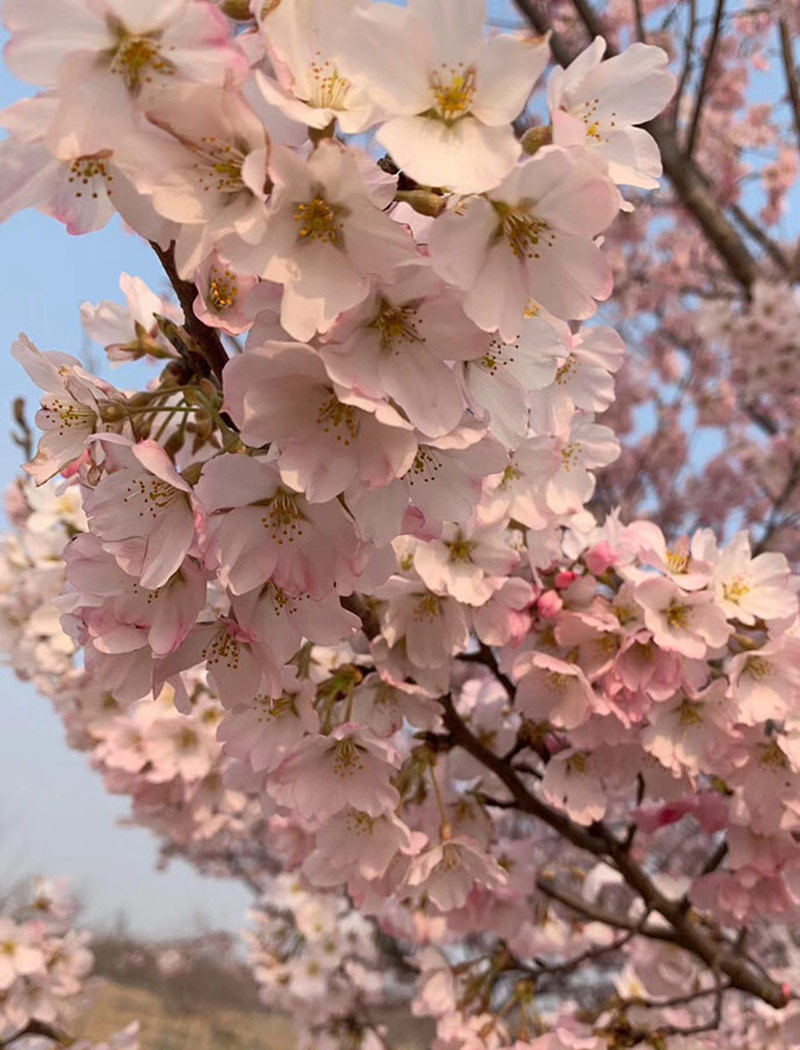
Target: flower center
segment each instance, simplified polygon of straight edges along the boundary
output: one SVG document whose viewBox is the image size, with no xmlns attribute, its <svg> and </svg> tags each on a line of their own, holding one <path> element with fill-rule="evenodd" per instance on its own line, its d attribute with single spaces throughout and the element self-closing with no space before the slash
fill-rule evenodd
<svg viewBox="0 0 800 1050">
<path fill-rule="evenodd" d="M 195 750 L 199 744 L 199 739 L 195 731 L 189 728 L 183 728 L 180 733 L 177 740 L 178 749 L 182 751 L 188 751 Z"/>
<path fill-rule="evenodd" d="M 572 470 L 577 465 L 582 448 L 580 442 L 569 442 L 561 451 L 561 457 L 563 469 L 568 472 Z"/>
<path fill-rule="evenodd" d="M 364 768 L 364 764 L 358 747 L 349 739 L 337 742 L 334 752 L 333 761 L 333 770 L 336 775 L 343 778 L 352 776 Z"/>
<path fill-rule="evenodd" d="M 562 672 L 550 671 L 545 678 L 550 689 L 561 693 L 566 687 L 569 681 L 570 676 Z"/>
<path fill-rule="evenodd" d="M 771 662 L 763 657 L 753 656 L 746 661 L 745 670 L 747 675 L 758 680 L 762 680 L 770 676 L 773 668 Z"/>
<path fill-rule="evenodd" d="M 238 287 L 235 274 L 229 270 L 222 272 L 215 269 L 209 283 L 207 294 L 207 300 L 215 310 L 220 311 L 228 309 L 235 305 L 238 295 Z"/>
<path fill-rule="evenodd" d="M 125 496 L 123 496 L 123 503 L 132 503 L 134 508 L 138 508 L 138 516 L 143 518 L 147 512 L 154 519 L 158 518 L 162 512 L 166 511 L 177 498 L 183 495 L 179 490 L 167 482 L 159 478 L 134 478 L 127 487 Z"/>
<path fill-rule="evenodd" d="M 770 743 L 758 745 L 758 759 L 759 763 L 762 767 L 774 769 L 789 769 L 789 761 L 777 742 L 773 740 Z"/>
<path fill-rule="evenodd" d="M 665 613 L 665 617 L 668 625 L 673 628 L 678 628 L 682 629 L 687 627 L 689 620 L 689 616 L 690 610 L 689 606 L 683 605 L 674 602 L 670 604 Z"/>
<path fill-rule="evenodd" d="M 723 586 L 723 593 L 726 600 L 736 603 L 750 592 L 751 588 L 741 577 L 735 577 L 731 582 Z"/>
<path fill-rule="evenodd" d="M 498 338 L 493 338 L 490 344 L 489 349 L 476 363 L 494 377 L 501 367 L 506 367 L 515 362 L 515 357 L 511 351 L 520 349 L 518 340 L 511 344 L 507 344 Z"/>
<path fill-rule="evenodd" d="M 303 527 L 301 523 L 304 518 L 297 505 L 297 496 L 281 489 L 273 499 L 267 503 L 268 508 L 261 520 L 265 528 L 271 531 L 272 538 L 278 545 L 282 545 L 286 542 L 293 543 L 298 536 L 302 536 Z"/>
<path fill-rule="evenodd" d="M 568 758 L 566 764 L 568 772 L 580 775 L 584 775 L 587 770 L 587 766 L 588 752 L 577 752 Z"/>
<path fill-rule="evenodd" d="M 344 209 L 339 206 L 330 204 L 321 197 L 317 196 L 307 203 L 301 203 L 297 205 L 294 215 L 294 221 L 300 224 L 299 233 L 300 237 L 312 241 L 317 241 L 339 247 L 341 243 L 341 233 L 343 226 L 340 217 Z"/>
<path fill-rule="evenodd" d="M 77 402 L 66 402 L 56 397 L 45 397 L 43 401 L 43 417 L 40 425 L 43 430 L 54 431 L 61 437 L 75 428 L 85 429 L 90 432 L 94 430 L 97 418 L 96 414 L 92 409 Z"/>
<path fill-rule="evenodd" d="M 240 663 L 240 645 L 238 641 L 225 625 L 223 624 L 204 649 L 201 656 L 212 670 L 215 665 L 223 665 L 233 671 L 238 671 Z"/>
<path fill-rule="evenodd" d="M 702 705 L 685 700 L 682 704 L 679 710 L 679 720 L 681 727 L 686 728 L 703 724 L 701 712 Z"/>
<path fill-rule="evenodd" d="M 507 490 L 515 482 L 521 479 L 523 475 L 521 471 L 515 464 L 511 463 L 505 469 L 499 487 L 500 490 Z"/>
<path fill-rule="evenodd" d="M 340 75 L 329 59 L 322 59 L 319 50 L 310 64 L 310 72 L 313 83 L 309 103 L 313 108 L 330 109 L 337 111 L 341 111 L 345 109 L 346 98 L 349 92 L 351 85 L 350 81 Z"/>
<path fill-rule="evenodd" d="M 555 241 L 555 233 L 546 221 L 530 213 L 525 207 L 507 205 L 497 202 L 493 203 L 502 220 L 501 233 L 514 254 L 518 258 L 538 259 L 542 249 L 552 247 Z"/>
<path fill-rule="evenodd" d="M 690 557 L 688 551 L 667 549 L 665 559 L 666 565 L 672 573 L 679 574 L 684 574 L 688 572 Z"/>
<path fill-rule="evenodd" d="M 380 312 L 370 327 L 376 328 L 380 335 L 383 350 L 392 350 L 396 342 L 424 343 L 424 338 L 419 333 L 417 315 L 417 310 L 412 306 L 396 307 L 386 302 L 382 302 Z"/>
<path fill-rule="evenodd" d="M 109 150 L 105 150 L 93 155 L 84 155 L 76 158 L 70 163 L 69 170 L 68 183 L 76 185 L 75 196 L 79 198 L 83 196 L 85 192 L 91 192 L 92 198 L 97 199 L 99 194 L 97 189 L 88 190 L 89 185 L 98 177 L 104 181 L 106 194 L 110 196 L 111 192 L 110 184 L 113 180 L 113 175 L 109 174 L 107 160 L 113 153 Z"/>
<path fill-rule="evenodd" d="M 404 478 L 411 487 L 420 482 L 428 483 L 435 480 L 442 466 L 441 461 L 433 449 L 427 446 L 420 446 L 412 465 Z"/>
<path fill-rule="evenodd" d="M 438 619 L 440 612 L 440 599 L 432 593 L 428 592 L 417 601 L 414 613 L 414 619 L 418 621 L 424 621 L 429 623 L 433 623 Z"/>
<path fill-rule="evenodd" d="M 341 403 L 334 395 L 320 404 L 316 422 L 322 426 L 323 432 L 327 434 L 334 433 L 336 440 L 347 446 L 357 437 L 359 430 L 359 420 L 356 408 Z"/>
<path fill-rule="evenodd" d="M 562 386 L 566 384 L 578 370 L 578 362 L 574 355 L 570 354 L 565 361 L 559 368 L 556 373 L 555 380 L 557 384 Z"/>
<path fill-rule="evenodd" d="M 465 540 L 462 536 L 446 545 L 450 552 L 449 558 L 450 562 L 473 563 L 472 553 L 477 546 L 477 542 Z"/>
<path fill-rule="evenodd" d="M 245 151 L 231 143 L 222 141 L 213 135 L 201 137 L 195 149 L 203 162 L 195 165 L 200 188 L 205 192 L 212 191 L 219 193 L 236 193 L 247 188 L 241 174 L 246 155 Z"/>
<path fill-rule="evenodd" d="M 157 42 L 148 36 L 127 35 L 124 31 L 111 62 L 111 72 L 123 77 L 129 90 L 138 91 L 144 83 L 152 82 L 154 72 L 169 75 L 174 74 L 174 66 L 162 56 Z"/>
<path fill-rule="evenodd" d="M 346 824 L 348 831 L 360 837 L 371 835 L 376 821 L 367 812 L 353 810 L 348 815 L 346 819 Z"/>
<path fill-rule="evenodd" d="M 270 701 L 270 709 L 268 715 L 273 721 L 279 721 L 285 718 L 297 716 L 296 702 L 297 694 L 294 692 L 289 694 L 283 694 L 280 698 Z"/>
<path fill-rule="evenodd" d="M 466 69 L 451 67 L 442 64 L 441 69 L 431 74 L 431 89 L 433 97 L 433 109 L 436 116 L 450 126 L 468 113 L 474 99 L 477 87 L 475 68 L 470 66 Z"/>
</svg>

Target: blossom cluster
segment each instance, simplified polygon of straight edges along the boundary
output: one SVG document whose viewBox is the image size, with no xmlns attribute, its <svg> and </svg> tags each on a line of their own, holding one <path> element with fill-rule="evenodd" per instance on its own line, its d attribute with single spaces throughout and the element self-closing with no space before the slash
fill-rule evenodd
<svg viewBox="0 0 800 1050">
<path fill-rule="evenodd" d="M 292 1013 L 299 1050 L 323 1047 L 332 1050 L 349 1042 L 367 1050 L 381 1050 L 385 1026 L 369 1019 L 369 1008 L 386 1007 L 385 974 L 379 971 L 380 954 L 372 925 L 339 895 L 309 892 L 297 877 L 285 872 L 268 881 L 258 905 L 250 912 L 250 925 L 244 934 L 250 967 L 264 1003 L 276 1010 Z"/>
<path fill-rule="evenodd" d="M 0 1040 L 7 1043 L 34 1025 L 59 1025 L 74 1015 L 81 1002 L 84 980 L 92 969 L 93 957 L 88 947 L 90 934 L 70 929 L 76 910 L 75 901 L 68 895 L 64 881 L 43 878 L 35 880 L 23 892 L 8 896 L 0 910 Z"/>
<path fill-rule="evenodd" d="M 518 136 L 514 127 L 549 59 L 548 37 L 486 33 L 483 0 L 290 0 L 251 4 L 237 27 L 208 0 L 5 0 L 10 68 L 47 90 L 5 111 L 0 216 L 32 204 L 82 234 L 103 225 L 115 211 L 157 250 L 181 305 L 124 274 L 125 304 L 84 304 L 84 327 L 115 364 L 146 357 L 164 367 L 144 391 L 128 392 L 22 335 L 12 352 L 44 393 L 36 421 L 44 436 L 9 504 L 17 534 L 2 547 L 4 648 L 61 710 L 73 745 L 89 751 L 111 790 L 131 795 L 134 817 L 201 866 L 242 878 L 261 894 L 252 962 L 267 1001 L 291 1005 L 308 1046 L 377 1046 L 383 1035 L 363 1011 L 389 992 L 378 931 L 394 943 L 414 1012 L 435 1017 L 438 1050 L 596 1050 L 676 1037 L 682 1050 L 726 1044 L 756 1023 L 734 994 L 756 995 L 775 1009 L 763 1023 L 791 1046 L 790 947 L 765 977 L 756 959 L 773 946 L 771 924 L 795 921 L 800 910 L 798 584 L 784 555 L 754 550 L 745 531 L 721 544 L 707 528 L 675 541 L 651 523 L 600 514 L 597 471 L 615 462 L 620 443 L 599 416 L 612 407 L 625 347 L 617 331 L 592 319 L 612 290 L 612 268 L 602 240 L 634 206 L 623 194 L 657 186 L 659 148 L 641 126 L 666 106 L 676 84 L 661 48 L 640 42 L 607 59 L 601 37 L 547 80 L 548 120 Z M 593 977 L 595 1011 L 589 1020 L 568 977 L 582 968 Z M 719 1036 L 724 994 L 736 1004 Z"/>
</svg>

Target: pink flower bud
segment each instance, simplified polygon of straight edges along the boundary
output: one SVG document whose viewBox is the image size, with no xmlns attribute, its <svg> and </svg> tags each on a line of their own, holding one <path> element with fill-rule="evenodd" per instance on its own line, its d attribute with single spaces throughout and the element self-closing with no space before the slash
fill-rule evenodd
<svg viewBox="0 0 800 1050">
<path fill-rule="evenodd" d="M 550 590 L 543 593 L 539 599 L 537 607 L 541 616 L 549 619 L 556 618 L 563 608 L 563 600 L 554 590 Z"/>
<path fill-rule="evenodd" d="M 572 571 L 562 571 L 555 577 L 554 584 L 558 590 L 565 590 L 578 578 L 578 574 Z"/>
<path fill-rule="evenodd" d="M 593 575 L 598 576 L 602 575 L 607 569 L 614 566 L 617 560 L 617 553 L 607 541 L 603 541 L 585 553 L 584 558 L 586 566 Z"/>
</svg>

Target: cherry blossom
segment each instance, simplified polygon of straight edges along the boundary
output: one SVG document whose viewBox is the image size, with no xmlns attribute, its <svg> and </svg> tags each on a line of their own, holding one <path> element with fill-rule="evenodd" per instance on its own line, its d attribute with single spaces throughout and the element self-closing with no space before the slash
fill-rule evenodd
<svg viewBox="0 0 800 1050">
<path fill-rule="evenodd" d="M 592 317 L 597 301 L 607 298 L 612 288 L 608 264 L 592 239 L 613 221 L 618 209 L 617 198 L 602 169 L 587 158 L 577 158 L 568 150 L 548 146 L 513 170 L 488 196 L 471 198 L 463 207 L 440 216 L 433 225 L 430 244 L 435 268 L 445 279 L 465 291 L 464 310 L 470 318 L 487 331 L 499 330 L 505 341 L 513 341 L 519 333 L 530 299 L 534 297 L 560 319 Z"/>
<path fill-rule="evenodd" d="M 496 186 L 511 169 L 522 151 L 509 125 L 523 108 L 534 84 L 548 61 L 547 41 L 533 41 L 503 34 L 484 40 L 483 27 L 486 14 L 484 0 L 411 0 L 406 10 L 396 10 L 384 3 L 357 11 L 340 46 L 345 71 L 391 118 L 382 125 L 377 137 L 404 171 L 422 185 L 446 186 L 458 193 L 479 193 Z"/>
</svg>

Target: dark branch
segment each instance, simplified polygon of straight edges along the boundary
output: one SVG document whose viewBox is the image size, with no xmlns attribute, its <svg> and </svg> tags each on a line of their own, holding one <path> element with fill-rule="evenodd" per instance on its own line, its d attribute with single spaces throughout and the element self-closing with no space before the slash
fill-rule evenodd
<svg viewBox="0 0 800 1050">
<path fill-rule="evenodd" d="M 700 84 L 698 88 L 695 105 L 686 143 L 686 155 L 690 160 L 693 155 L 697 142 L 701 121 L 702 111 L 710 85 L 716 51 L 719 41 L 724 14 L 725 0 L 717 0 L 714 21 L 704 64 Z"/>
<path fill-rule="evenodd" d="M 674 135 L 662 118 L 657 118 L 644 126 L 656 141 L 660 149 L 664 169 L 684 207 L 689 211 L 726 264 L 731 275 L 748 291 L 758 275 L 757 266 L 744 241 L 713 196 L 708 181 L 692 162 L 688 162 Z M 516 6 L 537 32 L 543 34 L 552 28 L 548 14 L 543 4 L 534 0 L 515 0 Z M 602 35 L 602 24 L 590 4 L 583 0 L 573 0 L 574 7 L 591 36 Z M 562 66 L 568 65 L 575 55 L 568 45 L 556 32 L 550 37 L 550 45 L 553 56 Z M 612 57 L 619 52 L 607 41 L 607 56 Z"/>
<path fill-rule="evenodd" d="M 453 740 L 495 774 L 507 788 L 516 802 L 519 810 L 539 819 L 570 843 L 599 857 L 610 859 L 629 887 L 640 896 L 648 913 L 657 912 L 666 920 L 676 943 L 699 958 L 716 973 L 724 974 L 737 989 L 754 995 L 776 1008 L 782 1008 L 789 998 L 780 985 L 758 970 L 755 964 L 738 953 L 737 947 L 726 941 L 721 931 L 711 922 L 701 926 L 690 908 L 686 908 L 684 901 L 667 898 L 631 856 L 626 848 L 601 821 L 588 828 L 578 824 L 566 815 L 554 809 L 530 792 L 513 768 L 500 756 L 496 755 L 477 738 L 459 716 L 449 695 L 439 698 L 444 710 L 443 721 Z"/>
<path fill-rule="evenodd" d="M 795 131 L 799 148 L 800 146 L 800 84 L 794 59 L 792 34 L 784 18 L 779 21 L 779 29 L 782 58 Z"/>
<path fill-rule="evenodd" d="M 598 922 L 614 928 L 627 931 L 631 936 L 639 934 L 648 938 L 674 944 L 678 942 L 674 933 L 667 928 L 662 928 L 628 919 L 624 916 L 608 912 L 591 904 L 580 897 L 558 887 L 550 879 L 538 878 L 536 887 L 547 896 L 559 902 L 589 921 Z"/>
<path fill-rule="evenodd" d="M 194 341 L 207 364 L 211 374 L 221 381 L 223 368 L 229 359 L 218 333 L 201 322 L 194 313 L 193 304 L 198 293 L 195 284 L 181 279 L 175 263 L 175 245 L 173 241 L 165 251 L 156 242 L 150 241 L 151 246 L 157 255 L 178 298 L 184 314 L 184 329 Z"/>
<path fill-rule="evenodd" d="M 31 1019 L 25 1027 L 6 1039 L 0 1042 L 0 1048 L 11 1046 L 17 1040 L 33 1036 L 43 1037 L 49 1039 L 63 1047 L 70 1047 L 75 1043 L 76 1039 L 54 1025 Z"/>
</svg>

